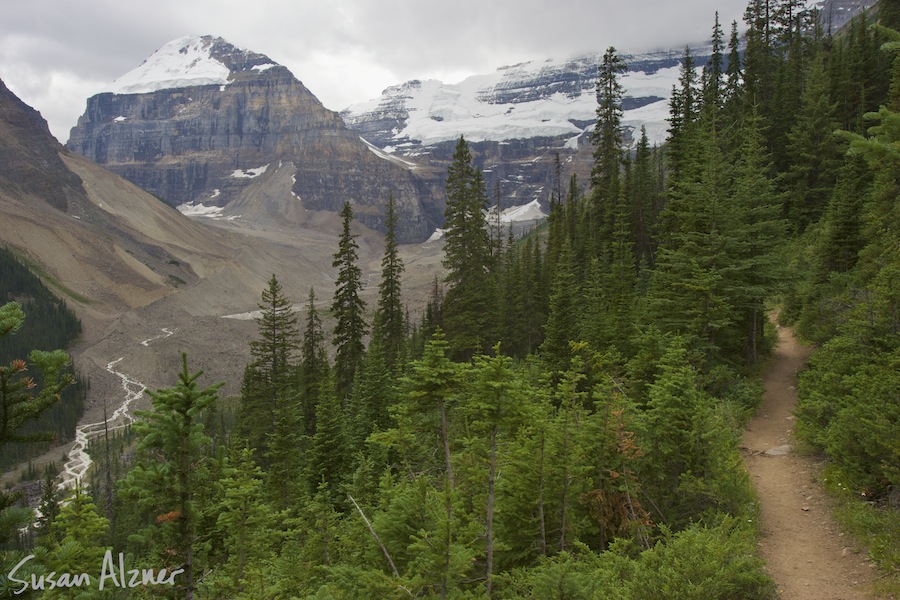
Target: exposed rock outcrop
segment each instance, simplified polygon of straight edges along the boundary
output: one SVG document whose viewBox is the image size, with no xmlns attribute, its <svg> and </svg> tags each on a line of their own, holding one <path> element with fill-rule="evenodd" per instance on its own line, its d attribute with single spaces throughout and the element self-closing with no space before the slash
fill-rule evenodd
<svg viewBox="0 0 900 600">
<path fill-rule="evenodd" d="M 8 192 L 39 197 L 58 210 L 66 212 L 70 201 L 85 195 L 81 179 L 64 166 L 59 154 L 62 148 L 50 133 L 47 123 L 38 112 L 20 100 L 0 80 L 0 160 L 0 186 Z"/>
<path fill-rule="evenodd" d="M 109 91 L 89 98 L 86 111 L 72 130 L 66 146 L 153 193 L 174 207 L 190 202 L 223 207 L 240 196 L 258 172 L 291 162 L 296 170 L 291 190 L 281 201 L 296 202 L 298 197 L 306 210 L 338 210 L 347 199 L 353 203 L 356 217 L 371 227 L 380 228 L 387 196 L 392 193 L 397 203 L 400 237 L 406 241 L 424 240 L 433 231 L 439 208 L 427 206 L 441 195 L 408 164 L 377 152 L 346 126 L 338 114 L 324 108 L 315 96 L 286 68 L 257 53 L 240 50 L 218 37 L 182 38 L 162 48 L 141 67 L 120 79 Z"/>
</svg>

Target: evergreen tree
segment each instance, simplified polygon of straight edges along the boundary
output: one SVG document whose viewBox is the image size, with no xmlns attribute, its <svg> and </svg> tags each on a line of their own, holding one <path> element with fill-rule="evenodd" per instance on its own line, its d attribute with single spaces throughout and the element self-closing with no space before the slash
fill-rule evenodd
<svg viewBox="0 0 900 600">
<path fill-rule="evenodd" d="M 186 355 L 182 354 L 182 368 L 177 386 L 150 393 L 154 410 L 135 413 L 140 419 L 132 426 L 138 437 L 137 456 L 134 467 L 120 484 L 120 496 L 135 503 L 143 518 L 144 527 L 138 538 L 151 547 L 154 568 L 183 569 L 182 586 L 185 600 L 193 599 L 198 575 L 196 571 L 201 533 L 199 526 L 202 516 L 198 503 L 209 502 L 210 460 L 206 454 L 211 439 L 205 434 L 201 415 L 216 404 L 220 384 L 200 389 L 197 383 L 203 371 L 190 374 Z"/>
<path fill-rule="evenodd" d="M 321 391 L 321 381 L 327 377 L 330 369 L 325 344 L 325 337 L 317 308 L 314 289 L 310 287 L 306 311 L 306 321 L 302 337 L 301 354 L 301 361 L 299 369 L 299 386 L 302 399 L 302 413 L 303 417 L 302 430 L 303 434 L 309 437 L 314 435 L 316 426 L 315 415 Z"/>
<path fill-rule="evenodd" d="M 799 112 L 796 116 L 788 141 L 787 150 L 792 159 L 790 167 L 781 176 L 782 188 L 785 192 L 784 214 L 795 231 L 802 232 L 821 216 L 835 181 L 835 175 L 839 168 L 839 159 L 837 141 L 832 133 L 838 125 L 835 115 L 836 104 L 830 101 L 823 54 L 819 52 L 810 69 Z"/>
<path fill-rule="evenodd" d="M 93 573 L 102 564 L 108 540 L 109 521 L 100 514 L 90 495 L 78 485 L 60 509 L 59 513 L 52 526 L 53 537 L 60 541 L 52 548 L 46 560 L 48 570 L 61 574 L 66 573 Z M 66 597 L 60 589 L 47 592 L 47 597 L 54 598 Z"/>
<path fill-rule="evenodd" d="M 702 81 L 702 104 L 703 108 L 717 113 L 721 109 L 724 97 L 723 82 L 724 68 L 724 34 L 720 25 L 718 12 L 716 12 L 714 25 L 711 40 L 711 54 L 703 68 Z"/>
<path fill-rule="evenodd" d="M 630 354 L 630 342 L 634 320 L 634 304 L 636 299 L 637 271 L 633 240 L 624 188 L 614 208 L 614 216 L 615 226 L 610 244 L 610 263 L 602 282 L 602 293 L 604 308 L 604 315 L 607 326 L 602 345 L 595 346 L 599 350 L 611 348 L 624 355 Z"/>
<path fill-rule="evenodd" d="M 260 339 L 250 341 L 250 349 L 254 367 L 272 387 L 272 394 L 276 393 L 276 389 L 289 375 L 299 343 L 299 335 L 296 316 L 289 301 L 283 294 L 281 285 L 273 274 L 268 283 L 268 287 L 262 293 L 262 302 L 258 305 L 261 312 L 260 317 L 256 320 L 260 335 Z M 275 408 L 274 395 L 270 407 Z"/>
<path fill-rule="evenodd" d="M 215 528 L 222 539 L 225 556 L 217 569 L 203 578 L 199 590 L 203 596 L 209 594 L 215 597 L 247 597 L 264 591 L 272 575 L 267 564 L 273 555 L 273 548 L 278 540 L 274 528 L 275 513 L 263 500 L 263 471 L 253 463 L 252 451 L 248 446 L 234 451 L 219 483 L 223 492 L 216 510 Z"/>
<path fill-rule="evenodd" d="M 687 163 L 671 185 L 670 200 L 660 218 L 666 227 L 647 294 L 647 318 L 666 333 L 679 333 L 692 336 L 711 359 L 720 355 L 722 343 L 729 339 L 726 328 L 733 324 L 734 310 L 726 294 L 723 268 L 729 266 L 725 246 L 731 234 L 727 225 L 725 165 L 720 152 L 714 123 L 704 122 L 688 148 L 693 160 Z"/>
<path fill-rule="evenodd" d="M 346 435 L 351 452 L 366 452 L 365 442 L 371 433 L 389 430 L 391 422 L 388 408 L 396 401 L 395 378 L 388 366 L 382 344 L 383 335 L 379 335 L 379 324 L 376 320 L 375 329 L 364 362 L 364 366 L 353 389 L 353 412 Z"/>
<path fill-rule="evenodd" d="M 763 337 L 765 318 L 765 300 L 779 292 L 785 276 L 781 249 L 786 231 L 786 225 L 780 214 L 779 202 L 770 173 L 771 169 L 759 118 L 752 113 L 746 120 L 741 133 L 743 141 L 734 174 L 734 190 L 727 210 L 729 220 L 727 238 L 728 258 L 723 270 L 728 288 L 726 293 L 738 312 L 736 319 L 740 338 L 744 339 L 744 356 L 749 363 L 757 362 Z"/>
<path fill-rule="evenodd" d="M 422 481 L 425 506 L 427 510 L 426 527 L 416 524 L 417 532 L 409 546 L 415 557 L 411 567 L 417 574 L 414 585 L 434 586 L 443 598 L 455 587 L 459 570 L 469 570 L 474 552 L 458 542 L 460 521 L 457 503 L 457 478 L 455 474 L 451 436 L 451 412 L 455 407 L 465 365 L 456 364 L 448 358 L 449 344 L 439 329 L 426 345 L 422 359 L 410 362 L 408 374 L 402 381 L 402 402 L 396 405 L 397 429 L 390 434 L 406 463 L 407 469 L 413 477 L 420 478 L 429 473 L 440 473 L 435 479 L 443 484 L 437 489 L 428 486 Z"/>
<path fill-rule="evenodd" d="M 18 432 L 25 422 L 36 417 L 58 400 L 61 390 L 74 382 L 74 377 L 64 371 L 69 362 L 69 356 L 62 350 L 50 351 L 33 350 L 29 355 L 27 360 L 15 359 L 7 366 L 0 367 L 0 418 L 0 446 L 15 441 L 29 442 L 47 439 L 44 434 L 25 435 Z M 25 319 L 25 315 L 17 301 L 0 306 L 0 338 L 17 332 Z M 44 384 L 36 394 L 34 379 L 25 374 L 28 370 L 29 363 L 34 366 Z"/>
<path fill-rule="evenodd" d="M 308 479 L 310 494 L 314 494 L 323 484 L 329 491 L 334 492 L 343 481 L 349 462 L 345 432 L 345 419 L 341 404 L 333 391 L 333 383 L 328 377 L 320 382 L 321 388 L 319 399 L 316 409 L 316 431 L 311 441 L 308 465 Z"/>
<path fill-rule="evenodd" d="M 21 428 L 30 420 L 35 418 L 59 399 L 60 392 L 74 382 L 74 377 L 66 372 L 70 358 L 63 350 L 48 351 L 32 350 L 29 354 L 27 362 L 21 359 L 13 359 L 8 366 L 0 366 L 0 448 L 11 442 L 49 441 L 53 436 L 44 432 L 23 435 Z M 30 517 L 31 510 L 17 510 L 12 508 L 18 496 L 0 491 L 0 547 L 11 540 L 18 529 L 26 525 Z M 0 339 L 15 333 L 21 328 L 25 315 L 18 302 L 10 302 L 0 306 Z M 34 367 L 42 382 L 39 391 L 33 378 L 27 375 L 29 364 Z"/>
<path fill-rule="evenodd" d="M 641 127 L 641 135 L 635 151 L 633 182 L 630 191 L 630 204 L 632 208 L 632 217 L 635 260 L 641 269 L 652 269 L 655 263 L 656 243 L 656 224 L 662 201 L 656 180 L 652 153 L 645 127 Z"/>
<path fill-rule="evenodd" d="M 363 340 L 368 331 L 364 317 L 365 305 L 359 294 L 362 289 L 361 270 L 358 263 L 356 235 L 351 234 L 352 209 L 349 202 L 345 202 L 340 214 L 342 219 L 342 231 L 337 252 L 334 257 L 332 266 L 338 269 L 336 284 L 331 310 L 336 322 L 333 334 L 333 341 L 336 351 L 334 370 L 336 391 L 339 402 L 343 405 L 349 396 L 356 373 L 362 364 L 365 349 Z"/>
<path fill-rule="evenodd" d="M 381 280 L 379 287 L 379 298 L 376 314 L 376 320 L 385 362 L 391 371 L 395 370 L 401 357 L 406 338 L 406 324 L 401 295 L 401 278 L 404 268 L 403 262 L 399 255 L 398 246 L 395 233 L 396 218 L 393 195 L 388 198 L 386 221 L 387 232 L 385 238 L 385 248 L 381 265 L 382 269 Z"/>
<path fill-rule="evenodd" d="M 468 144 L 460 137 L 448 170 L 447 185 L 447 204 L 445 212 L 445 229 L 444 266 L 447 270 L 446 281 L 448 285 L 442 308 L 442 315 L 448 341 L 454 354 L 460 357 L 471 357 L 475 352 L 487 350 L 494 336 L 496 300 L 490 239 L 484 214 L 487 200 L 481 171 L 473 166 Z"/>
<path fill-rule="evenodd" d="M 289 301 L 283 294 L 281 285 L 273 274 L 262 294 L 262 301 L 259 305 L 260 315 L 256 320 L 260 337 L 250 342 L 252 361 L 245 370 L 241 398 L 239 435 L 258 451 L 262 464 L 269 465 L 270 437 L 276 428 L 276 416 L 286 403 L 296 408 L 297 402 L 296 394 L 291 384 L 295 366 L 295 357 L 299 342 L 296 316 Z"/>
<path fill-rule="evenodd" d="M 741 106 L 742 86 L 742 77 L 741 46 L 737 23 L 736 21 L 732 23 L 728 46 L 729 51 L 726 72 L 726 80 L 725 87 L 726 105 L 731 122 L 736 121 L 736 115 L 740 110 Z"/>
<path fill-rule="evenodd" d="M 647 409 L 643 415 L 644 462 L 643 471 L 644 491 L 652 501 L 649 505 L 656 519 L 676 527 L 686 524 L 706 510 L 717 509 L 734 514 L 746 500 L 741 494 L 747 492 L 746 474 L 740 464 L 736 449 L 736 433 L 718 421 L 712 409 L 712 401 L 703 390 L 693 358 L 685 347 L 683 339 L 676 337 L 671 342 L 662 359 L 658 376 L 648 389 Z"/>
<path fill-rule="evenodd" d="M 485 589 L 487 597 L 491 597 L 494 582 L 496 545 L 494 529 L 496 507 L 498 503 L 497 485 L 498 473 L 502 460 L 506 440 L 514 438 L 524 416 L 527 402 L 526 390 L 512 368 L 512 360 L 500 354 L 499 343 L 492 357 L 481 355 L 475 357 L 468 402 L 464 407 L 464 413 L 468 418 L 469 432 L 483 436 L 486 467 L 485 536 Z"/>
<path fill-rule="evenodd" d="M 597 250 L 602 261 L 606 264 L 608 260 L 608 247 L 614 226 L 613 219 L 613 207 L 617 200 L 622 159 L 622 101 L 624 97 L 624 89 L 619 80 L 622 73 L 626 72 L 627 66 L 618 55 L 615 47 L 609 47 L 605 52 L 600 66 L 596 92 L 597 98 L 597 122 L 591 137 L 594 147 L 594 162 L 591 175 L 592 197 L 591 207 L 597 241 L 600 245 Z"/>
<path fill-rule="evenodd" d="M 577 327 L 580 311 L 577 305 L 578 291 L 573 253 L 569 241 L 565 240 L 551 290 L 550 309 L 545 328 L 545 337 L 540 347 L 541 355 L 545 363 L 552 372 L 560 372 L 568 369 L 571 357 L 570 342 L 578 341 L 579 332 Z"/>
<path fill-rule="evenodd" d="M 752 106 L 758 106 L 762 115 L 768 116 L 770 111 L 774 85 L 777 80 L 774 44 L 773 17 L 775 0 L 750 0 L 744 14 L 744 21 L 747 27 L 745 34 L 744 72 L 743 77 L 745 100 Z"/>
<path fill-rule="evenodd" d="M 697 77 L 693 56 L 686 46 L 683 56 L 679 78 L 679 84 L 673 88 L 672 95 L 670 100 L 669 137 L 667 145 L 668 169 L 670 174 L 673 179 L 681 178 L 687 162 L 691 159 L 689 147 L 693 142 L 696 122 L 698 118 Z"/>
</svg>

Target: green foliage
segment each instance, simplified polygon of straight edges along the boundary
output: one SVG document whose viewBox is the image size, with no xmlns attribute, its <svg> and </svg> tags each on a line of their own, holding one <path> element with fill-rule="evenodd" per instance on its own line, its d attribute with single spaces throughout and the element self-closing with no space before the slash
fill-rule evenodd
<svg viewBox="0 0 900 600">
<path fill-rule="evenodd" d="M 204 372 L 189 373 L 186 355 L 182 354 L 182 368 L 177 386 L 150 393 L 154 410 L 136 412 L 139 419 L 133 426 L 139 438 L 135 465 L 118 487 L 120 496 L 134 503 L 141 522 L 132 539 L 146 550 L 155 562 L 154 568 L 184 568 L 183 580 L 186 590 L 193 591 L 196 581 L 195 562 L 204 549 L 200 525 L 203 514 L 203 505 L 214 500 L 207 494 L 212 480 L 212 460 L 205 454 L 210 441 L 204 430 L 200 416 L 216 403 L 220 384 L 200 389 L 198 380 Z"/>
<path fill-rule="evenodd" d="M 729 599 L 734 598 L 768 600 L 776 597 L 774 586 L 763 568 L 763 561 L 755 553 L 756 547 L 754 533 L 750 528 L 742 525 L 739 520 L 726 518 L 720 524 L 710 527 L 694 525 L 674 535 L 670 534 L 652 549 L 641 554 L 637 566 L 627 584 L 628 597 L 645 600 L 684 600 Z"/>
<path fill-rule="evenodd" d="M 31 350 L 27 362 L 21 359 L 13 359 L 8 366 L 0 366 L 0 449 L 11 442 L 27 443 L 52 439 L 52 435 L 47 432 L 22 433 L 23 425 L 36 418 L 50 406 L 58 401 L 61 391 L 75 380 L 66 370 L 70 357 L 62 350 L 43 351 Z M 17 538 L 17 531 L 28 524 L 31 519 L 31 511 L 13 508 L 13 504 L 18 499 L 16 495 L 0 493 L 0 551 Z M 0 340 L 20 330 L 25 315 L 18 303 L 12 302 L 0 306 Z M 37 383 L 27 375 L 29 363 L 36 371 L 42 381 L 41 387 L 37 390 Z"/>
<path fill-rule="evenodd" d="M 883 581 L 876 584 L 877 588 L 883 584 L 885 588 L 884 596 L 889 597 L 900 592 L 900 548 L 896 543 L 900 536 L 900 513 L 894 508 L 881 502 L 872 502 L 869 498 L 861 496 L 842 468 L 836 465 L 830 465 L 823 471 L 823 482 L 836 502 L 835 515 L 839 523 L 860 542 L 864 545 L 870 556 L 878 565 L 882 574 L 886 576 Z"/>
<path fill-rule="evenodd" d="M 651 549 L 644 551 L 636 558 L 630 558 L 621 544 L 599 556 L 580 546 L 574 553 L 565 552 L 544 561 L 532 569 L 516 571 L 507 579 L 500 597 L 506 598 L 561 599 L 577 599 L 610 598 L 618 600 L 696 600 L 740 598 L 744 599 L 771 600 L 776 597 L 775 587 L 764 570 L 762 560 L 755 555 L 755 540 L 753 532 L 736 519 L 724 518 L 714 526 L 706 527 L 695 525 L 677 533 L 669 533 Z"/>
<path fill-rule="evenodd" d="M 401 291 L 401 279 L 404 268 L 403 262 L 399 255 L 395 232 L 397 221 L 393 196 L 391 194 L 388 199 L 385 221 L 387 229 L 385 240 L 385 248 L 381 264 L 382 270 L 374 334 L 376 330 L 384 353 L 384 360 L 389 370 L 395 371 L 402 356 L 406 335 L 406 321 L 403 309 Z"/>
<path fill-rule="evenodd" d="M 262 300 L 258 305 L 261 314 L 256 320 L 260 337 L 250 341 L 250 350 L 253 361 L 246 367 L 242 383 L 238 433 L 258 454 L 262 463 L 266 465 L 270 463 L 270 444 L 279 442 L 270 438 L 273 433 L 280 433 L 284 429 L 277 427 L 278 416 L 285 416 L 283 411 L 289 407 L 292 412 L 296 412 L 298 404 L 295 391 L 290 384 L 294 374 L 296 353 L 299 345 L 297 319 L 290 302 L 283 294 L 281 285 L 273 273 L 262 295 Z"/>
<path fill-rule="evenodd" d="M 105 517 L 101 516 L 90 495 L 78 486 L 60 510 L 59 514 L 51 526 L 55 538 L 59 541 L 51 546 L 44 561 L 47 571 L 61 573 L 96 573 L 103 560 L 106 551 L 109 522 Z M 57 598 L 64 598 L 66 593 L 55 589 L 53 593 L 48 593 L 46 597 Z"/>
<path fill-rule="evenodd" d="M 247 446 L 234 452 L 233 464 L 226 466 L 218 483 L 223 490 L 217 507 L 215 525 L 217 536 L 221 539 L 224 556 L 219 567 L 204 578 L 198 590 L 200 596 L 223 597 L 241 597 L 244 593 L 253 598 L 253 590 L 264 589 L 271 574 L 267 567 L 267 562 L 278 540 L 278 535 L 275 530 L 275 513 L 263 500 L 263 471 L 253 463 L 252 452 Z"/>
<path fill-rule="evenodd" d="M 749 495 L 749 484 L 736 451 L 737 433 L 724 423 L 715 408 L 714 400 L 702 388 L 700 380 L 682 340 L 675 338 L 663 356 L 658 376 L 648 389 L 647 407 L 641 427 L 645 441 L 644 448 L 645 491 L 653 499 L 652 510 L 654 517 L 668 524 L 680 526 L 712 510 L 736 515 L 745 514 Z"/>
<path fill-rule="evenodd" d="M 475 352 L 486 351 L 495 340 L 494 335 L 496 300 L 494 280 L 491 276 L 494 266 L 491 243 L 484 214 L 487 203 L 483 174 L 472 163 L 472 157 L 466 141 L 460 136 L 448 173 L 446 188 L 448 197 L 445 212 L 445 226 L 444 267 L 448 270 L 445 281 L 449 284 L 442 306 L 443 325 L 454 356 L 471 357 Z"/>
<path fill-rule="evenodd" d="M 363 338 L 369 332 L 364 318 L 365 304 L 359 294 L 362 289 L 361 272 L 358 262 L 356 235 L 351 233 L 351 224 L 353 216 L 352 206 L 346 201 L 341 211 L 342 227 L 338 250 L 335 254 L 332 266 L 338 270 L 331 310 L 336 322 L 333 334 L 333 343 L 336 349 L 334 371 L 336 391 L 339 402 L 343 405 L 349 395 L 357 370 L 361 368 L 365 350 Z"/>
</svg>

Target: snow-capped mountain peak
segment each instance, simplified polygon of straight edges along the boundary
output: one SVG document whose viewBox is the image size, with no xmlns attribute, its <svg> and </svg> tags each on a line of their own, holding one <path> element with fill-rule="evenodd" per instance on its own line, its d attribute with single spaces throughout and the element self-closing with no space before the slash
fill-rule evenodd
<svg viewBox="0 0 900 600">
<path fill-rule="evenodd" d="M 156 51 L 138 67 L 119 78 L 103 91 L 118 94 L 136 94 L 203 85 L 227 85 L 233 71 L 247 69 L 263 70 L 277 65 L 264 56 L 238 48 L 221 38 L 208 36 L 185 36 L 169 42 Z"/>
</svg>

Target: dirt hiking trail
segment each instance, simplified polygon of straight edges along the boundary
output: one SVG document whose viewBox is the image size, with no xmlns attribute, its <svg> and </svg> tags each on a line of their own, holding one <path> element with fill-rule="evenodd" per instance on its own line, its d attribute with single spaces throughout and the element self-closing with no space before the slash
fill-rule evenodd
<svg viewBox="0 0 900 600">
<path fill-rule="evenodd" d="M 792 413 L 796 405 L 796 376 L 811 352 L 798 343 L 791 329 L 778 327 L 778 343 L 773 361 L 764 374 L 765 395 L 757 415 L 749 424 L 743 436 L 742 455 L 759 498 L 761 531 L 760 552 L 783 600 L 858 600 L 875 598 L 871 591 L 876 574 L 875 567 L 840 530 L 832 518 L 829 499 L 818 480 L 823 464 L 814 457 L 799 455 L 794 452 L 793 432 L 795 419 Z"/>
</svg>

